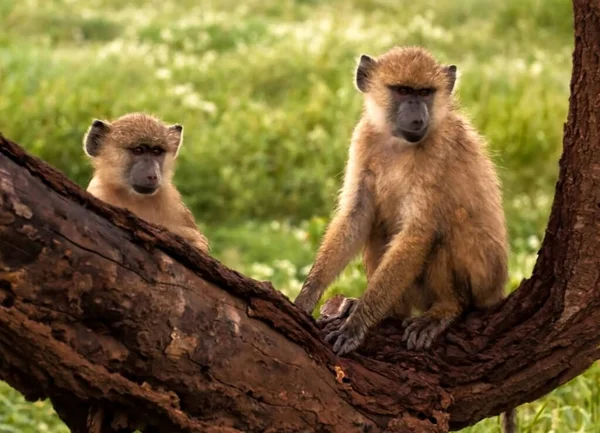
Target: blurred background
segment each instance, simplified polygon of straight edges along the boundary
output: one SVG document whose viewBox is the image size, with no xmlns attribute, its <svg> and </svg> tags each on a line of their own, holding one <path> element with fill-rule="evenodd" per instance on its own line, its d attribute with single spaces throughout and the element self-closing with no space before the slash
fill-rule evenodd
<svg viewBox="0 0 600 433">
<path fill-rule="evenodd" d="M 530 274 L 545 228 L 553 196 L 568 104 L 573 32 L 570 0 L 419 0 L 247 0 L 243 2 L 231 0 L 130 0 L 0 0 L 0 131 L 86 188 L 92 172 L 82 150 L 82 137 L 93 118 L 111 119 L 132 111 L 145 111 L 186 127 L 175 181 L 211 242 L 214 255 L 225 264 L 255 278 L 269 280 L 293 300 L 306 274 L 332 211 L 341 181 L 350 137 L 361 110 L 361 97 L 353 86 L 354 66 L 360 53 L 378 55 L 395 45 L 421 44 L 442 61 L 457 63 L 460 75 L 457 92 L 463 109 L 487 138 L 503 182 L 512 249 L 510 291 Z M 600 399 L 597 385 L 600 371 L 597 366 L 538 401 L 519 408 L 521 432 L 600 432 Z M 0 381 L 0 432 L 67 432 L 48 402 L 26 403 L 18 393 Z M 365 277 L 357 259 L 326 294 L 342 292 L 356 297 L 365 287 Z M 463 432 L 500 432 L 498 419 L 489 419 Z"/>
</svg>

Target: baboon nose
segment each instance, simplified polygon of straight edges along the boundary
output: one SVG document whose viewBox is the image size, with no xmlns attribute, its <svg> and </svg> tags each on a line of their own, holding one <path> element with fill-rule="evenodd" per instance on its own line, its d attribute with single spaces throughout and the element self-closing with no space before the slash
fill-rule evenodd
<svg viewBox="0 0 600 433">
<path fill-rule="evenodd" d="M 420 130 L 424 125 L 424 121 L 421 119 L 416 119 L 411 122 L 411 126 L 416 130 Z"/>
<path fill-rule="evenodd" d="M 157 176 L 155 175 L 149 175 L 148 174 L 147 179 L 151 181 L 155 181 L 157 180 Z"/>
</svg>

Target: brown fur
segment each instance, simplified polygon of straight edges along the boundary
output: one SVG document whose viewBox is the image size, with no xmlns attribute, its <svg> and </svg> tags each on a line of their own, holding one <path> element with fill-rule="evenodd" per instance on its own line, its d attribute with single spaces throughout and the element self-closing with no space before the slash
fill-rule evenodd
<svg viewBox="0 0 600 433">
<path fill-rule="evenodd" d="M 180 194 L 172 182 L 175 165 L 175 159 L 179 151 L 178 138 L 157 118 L 142 113 L 134 113 L 123 116 L 110 124 L 110 130 L 104 139 L 98 155 L 91 160 L 95 170 L 94 175 L 86 191 L 111 205 L 126 208 L 141 218 L 152 223 L 164 226 L 187 240 L 201 250 L 207 252 L 209 248 L 208 241 L 198 229 L 192 214 L 183 202 Z M 129 185 L 127 178 L 130 155 L 126 148 L 138 142 L 143 142 L 153 146 L 161 146 L 167 151 L 163 167 L 163 184 L 155 194 L 148 196 L 136 194 Z"/>
<path fill-rule="evenodd" d="M 390 315 L 402 314 L 405 318 L 413 308 L 421 310 L 425 316 L 450 322 L 468 308 L 490 306 L 503 298 L 507 272 L 508 243 L 499 182 L 494 168 L 485 151 L 484 141 L 465 118 L 458 113 L 442 66 L 424 48 L 396 48 L 377 58 L 377 66 L 369 78 L 363 115 L 354 131 L 342 190 L 337 211 L 327 230 L 313 266 L 296 303 L 307 312 L 311 312 L 327 287 L 362 247 L 368 280 L 367 290 L 347 322 L 368 329 Z M 386 85 L 407 85 L 415 87 L 434 87 L 436 91 L 428 135 L 419 145 L 411 145 L 391 134 L 386 118 L 390 97 Z"/>
<path fill-rule="evenodd" d="M 393 48 L 374 62 L 365 58 L 365 65 L 377 64 L 368 74 L 357 70 L 357 87 L 365 93 L 364 113 L 353 134 L 344 182 L 337 211 L 327 230 L 310 273 L 295 303 L 308 313 L 312 311 L 326 288 L 362 247 L 368 285 L 362 298 L 343 305 L 338 317 L 349 316 L 341 327 L 326 336 L 338 354 L 349 353 L 361 344 L 370 328 L 389 316 L 408 318 L 404 338 L 415 347 L 426 347 L 462 313 L 468 309 L 488 307 L 502 299 L 507 278 L 508 244 L 499 182 L 494 168 L 485 151 L 484 141 L 465 118 L 458 113 L 451 92 L 454 82 L 443 65 L 438 64 L 428 52 L 419 47 Z M 392 110 L 389 85 L 436 89 L 427 137 L 414 146 L 392 134 L 389 123 Z M 516 431 L 515 410 L 509 410 L 502 419 L 505 433 Z M 419 318 L 408 319 L 414 309 L 423 313 Z M 323 322 L 335 319 L 335 313 Z"/>
</svg>

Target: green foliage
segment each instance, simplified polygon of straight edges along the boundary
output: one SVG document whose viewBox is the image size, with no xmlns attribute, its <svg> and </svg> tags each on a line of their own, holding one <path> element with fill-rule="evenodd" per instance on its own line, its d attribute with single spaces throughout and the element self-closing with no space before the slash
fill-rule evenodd
<svg viewBox="0 0 600 433">
<path fill-rule="evenodd" d="M 210 239 L 216 256 L 228 265 L 258 279 L 269 280 L 292 299 L 307 274 L 339 189 L 350 135 L 361 110 L 361 98 L 353 86 L 353 70 L 359 53 L 378 54 L 396 44 L 422 44 L 443 60 L 459 65 L 458 93 L 463 109 L 486 137 L 503 182 L 512 249 L 510 290 L 531 272 L 548 217 L 561 152 L 562 128 L 567 113 L 573 36 L 571 6 L 569 0 L 463 0 L 422 0 L 418 2 L 391 0 L 301 0 L 194 1 L 190 0 L 92 0 L 0 0 L 0 131 L 85 186 L 92 172 L 81 148 L 83 134 L 93 118 L 113 118 L 130 111 L 145 111 L 185 126 L 185 137 L 175 181 Z M 521 432 L 595 432 L 598 421 L 600 368 L 596 367 L 538 401 L 520 407 Z M 46 403 L 28 404 L 5 384 L 0 384 L 0 432 L 67 432 Z M 358 258 L 327 291 L 327 296 L 341 292 L 355 297 L 364 290 L 365 278 Z M 500 431 L 496 418 L 463 431 L 472 433 Z"/>
<path fill-rule="evenodd" d="M 51 405 L 48 401 L 32 403 L 26 402 L 22 395 L 21 395 L 6 384 L 0 381 L 0 433 L 67 433 L 70 431 L 57 417 Z"/>
<path fill-rule="evenodd" d="M 457 64 L 462 75 L 458 92 L 466 110 L 486 135 L 502 169 L 502 175 L 509 197 L 507 211 L 514 211 L 511 199 L 525 194 L 528 198 L 551 194 L 568 95 L 571 43 L 570 11 L 567 1 L 552 0 L 552 8 L 540 0 L 497 2 L 474 0 L 462 2 L 401 2 L 362 0 L 351 2 L 232 2 L 136 2 L 138 6 L 105 0 L 96 2 L 92 9 L 86 2 L 34 0 L 5 0 L 0 61 L 3 97 L 0 103 L 1 129 L 84 185 L 91 174 L 80 148 L 82 134 L 93 117 L 114 117 L 133 110 L 148 111 L 185 125 L 185 140 L 177 180 L 194 212 L 207 222 L 242 221 L 252 218 L 292 218 L 297 222 L 316 215 L 327 216 L 339 184 L 352 127 L 359 116 L 361 101 L 352 81 L 353 68 L 359 52 L 377 54 L 395 44 L 423 44 L 446 60 Z M 519 208 L 510 228 L 518 227 L 524 209 Z"/>
</svg>

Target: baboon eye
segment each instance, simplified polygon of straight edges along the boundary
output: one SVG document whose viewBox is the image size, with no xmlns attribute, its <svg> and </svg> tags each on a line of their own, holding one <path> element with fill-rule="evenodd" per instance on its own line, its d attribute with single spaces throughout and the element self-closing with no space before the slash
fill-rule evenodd
<svg viewBox="0 0 600 433">
<path fill-rule="evenodd" d="M 415 90 L 407 86 L 396 85 L 392 85 L 388 87 L 397 95 L 403 96 L 413 94 Z"/>
<path fill-rule="evenodd" d="M 419 95 L 422 96 L 428 96 L 432 94 L 433 90 L 431 89 L 420 89 L 419 91 Z"/>
<path fill-rule="evenodd" d="M 143 146 L 138 146 L 136 147 L 131 149 L 131 152 L 135 155 L 139 155 L 143 154 L 145 149 L 144 148 Z"/>
<path fill-rule="evenodd" d="M 152 151 L 153 155 L 158 156 L 162 155 L 165 151 L 164 149 L 157 147 L 155 148 L 153 148 Z"/>
</svg>

